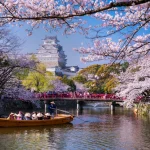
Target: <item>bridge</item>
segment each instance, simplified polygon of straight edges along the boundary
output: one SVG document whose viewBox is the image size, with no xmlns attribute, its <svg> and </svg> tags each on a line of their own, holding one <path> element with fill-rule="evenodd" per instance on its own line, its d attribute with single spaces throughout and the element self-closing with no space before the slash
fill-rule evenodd
<svg viewBox="0 0 150 150">
<path fill-rule="evenodd" d="M 65 100 L 63 99 L 68 100 L 75 100 L 86 101 L 84 100 L 89 101 L 89 100 L 92 101 L 107 101 L 105 102 L 110 101 L 123 101 L 123 98 L 118 97 L 114 94 L 98 94 L 90 93 L 85 95 L 82 93 L 83 94 L 79 93 L 81 94 L 69 93 L 69 92 L 67 93 L 57 93 L 53 94 L 41 93 L 37 93 L 34 95 L 33 96 L 34 99 L 41 100 L 61 100 L 59 99 Z"/>
<path fill-rule="evenodd" d="M 89 101 L 106 102 L 123 102 L 127 99 L 125 98 L 116 96 L 115 94 L 107 94 L 91 93 L 86 93 L 86 94 L 79 92 L 81 93 L 72 92 L 68 92 L 60 93 L 62 92 L 48 94 L 48 93 L 44 92 L 46 93 L 36 93 L 33 95 L 33 99 L 35 100 L 48 101 L 52 100 L 51 101 L 63 100 L 72 101 Z M 134 102 L 136 103 L 140 102 L 143 98 L 144 97 L 140 96 L 139 97 L 138 96 Z"/>
<path fill-rule="evenodd" d="M 70 97 L 66 96 L 58 96 L 58 95 L 56 96 L 52 95 L 54 96 L 46 97 L 41 97 L 37 98 L 39 97 L 33 99 L 33 100 L 37 100 L 44 101 L 45 105 L 45 109 L 47 108 L 47 104 L 48 104 L 52 101 L 56 102 L 60 101 L 59 102 L 63 101 L 61 102 L 66 101 L 74 101 L 76 103 L 77 109 L 78 109 L 82 108 L 85 103 L 88 102 L 107 102 L 111 103 L 111 108 L 114 109 L 115 109 L 115 106 L 117 102 L 124 102 L 124 100 L 120 98 L 116 97 L 110 97 L 110 94 L 108 98 L 108 95 L 104 97 L 96 96 L 81 96 L 83 97 L 79 96 L 81 97 L 77 96 L 79 97 L 75 96 L 72 97 L 68 96 Z"/>
<path fill-rule="evenodd" d="M 119 102 L 123 102 L 127 99 L 118 97 L 114 94 L 97 94 L 81 95 L 74 95 L 67 93 L 63 94 L 52 94 L 46 95 L 48 94 L 39 95 L 35 95 L 35 98 L 34 96 L 33 100 L 37 100 L 44 101 L 45 105 L 47 105 L 51 101 L 56 101 L 54 102 L 60 101 L 58 102 L 68 101 L 72 101 L 76 102 L 77 108 L 77 109 L 82 108 L 83 104 L 86 102 L 107 102 L 111 103 L 111 108 L 114 109 L 115 109 L 116 103 Z M 141 98 L 139 98 L 135 100 L 134 103 L 139 103 L 141 100 Z M 48 106 L 44 106 L 46 107 Z"/>
<path fill-rule="evenodd" d="M 112 99 L 108 99 L 104 98 L 106 99 L 98 98 L 94 98 L 86 97 L 88 98 L 81 97 L 83 98 L 79 97 L 74 97 L 70 98 L 64 97 L 53 97 L 49 98 L 34 98 L 34 100 L 47 101 L 59 101 L 57 100 L 61 101 L 59 100 L 73 101 L 89 101 L 104 102 L 124 102 L 124 100 L 122 99 L 114 99 L 116 98 Z"/>
<path fill-rule="evenodd" d="M 118 103 L 126 101 L 126 100 L 127 99 L 118 97 L 114 94 L 92 94 L 94 93 L 87 95 L 79 95 L 67 93 L 57 93 L 53 94 L 41 93 L 33 93 L 32 97 L 31 97 L 27 100 L 31 101 L 29 100 L 39 101 L 43 101 L 45 104 L 45 111 L 46 109 L 48 104 L 52 101 L 59 102 L 63 102 L 63 103 L 67 101 L 74 102 L 71 105 L 73 104 L 73 106 L 76 105 L 78 110 L 79 109 L 82 108 L 85 103 L 88 102 L 102 102 L 104 103 L 109 102 L 111 106 L 111 109 L 115 109 L 116 103 Z M 142 100 L 141 97 L 134 101 L 134 103 L 138 103 Z M 19 98 L 19 100 L 24 100 L 23 98 Z"/>
</svg>

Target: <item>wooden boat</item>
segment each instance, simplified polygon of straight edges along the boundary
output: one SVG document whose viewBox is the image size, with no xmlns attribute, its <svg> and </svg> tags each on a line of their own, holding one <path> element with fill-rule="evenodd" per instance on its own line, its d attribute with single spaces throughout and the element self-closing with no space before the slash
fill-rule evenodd
<svg viewBox="0 0 150 150">
<path fill-rule="evenodd" d="M 58 115 L 51 119 L 45 120 L 10 120 L 6 118 L 0 118 L 0 127 L 16 127 L 31 126 L 44 126 L 53 125 L 62 124 L 71 123 L 69 122 L 73 121 L 73 117 L 72 115 L 58 114 Z"/>
</svg>

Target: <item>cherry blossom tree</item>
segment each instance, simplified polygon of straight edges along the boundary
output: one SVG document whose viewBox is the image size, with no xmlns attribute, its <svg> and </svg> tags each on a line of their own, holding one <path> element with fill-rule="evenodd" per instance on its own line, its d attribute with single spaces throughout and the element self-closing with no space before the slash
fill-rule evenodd
<svg viewBox="0 0 150 150">
<path fill-rule="evenodd" d="M 130 68 L 134 68 L 134 64 L 131 65 L 127 72 L 123 75 L 121 73 L 122 79 L 126 76 L 125 75 L 132 79 L 133 83 L 126 82 L 126 84 L 119 85 L 122 90 L 121 95 L 127 95 L 130 90 L 129 89 L 133 86 L 132 94 L 129 94 L 130 97 L 126 99 L 132 100 L 140 93 L 145 90 L 148 85 L 147 78 L 143 81 L 136 81 L 136 77 L 141 75 L 141 72 L 144 71 L 144 64 L 143 64 L 146 60 L 145 56 L 149 54 L 150 46 L 150 4 L 149 0 L 117 0 L 113 1 L 107 0 L 63 0 L 59 1 L 53 0 L 0 0 L 0 25 L 3 25 L 9 23 L 13 25 L 23 26 L 26 21 L 29 26 L 27 30 L 29 35 L 31 35 L 34 28 L 38 28 L 42 24 L 45 30 L 52 30 L 63 29 L 65 34 L 70 34 L 78 32 L 83 34 L 92 40 L 94 44 L 89 44 L 86 46 L 82 46 L 78 48 L 73 49 L 82 54 L 81 60 L 85 62 L 90 61 L 100 60 L 107 59 L 113 62 L 117 60 L 123 61 L 125 60 L 131 63 L 133 59 L 134 60 L 139 60 L 135 66 L 140 66 L 140 70 L 135 72 L 136 73 L 131 73 Z M 138 91 L 139 87 L 143 85 L 144 87 Z M 135 86 L 134 81 L 139 85 Z M 127 89 L 126 93 L 123 89 Z M 127 76 L 130 74 L 132 76 Z M 129 87 L 132 83 L 133 85 Z M 145 87 L 143 84 L 145 83 Z"/>
<path fill-rule="evenodd" d="M 4 64 L 0 66 L 0 95 L 2 94 L 6 94 L 7 96 L 7 91 L 10 91 L 10 89 L 19 88 L 19 87 L 21 84 L 21 82 L 17 79 L 15 75 L 17 72 L 21 72 L 22 70 L 22 69 L 26 68 L 30 69 L 34 69 L 35 65 L 35 62 L 30 60 L 24 56 L 20 56 L 11 58 L 12 56 L 12 55 L 11 53 L 11 57 L 7 57 L 7 62 L 4 66 Z M 10 56 L 9 53 L 8 56 Z M 13 91 L 12 92 L 13 94 Z"/>
<path fill-rule="evenodd" d="M 13 53 L 17 50 L 20 45 L 20 44 L 15 36 L 12 36 L 9 31 L 5 28 L 0 28 L 0 94 L 2 90 L 3 90 L 6 83 L 11 77 L 12 76 L 12 72 L 14 69 L 15 68 L 14 63 L 8 56 L 8 54 Z M 18 66 L 17 63 L 16 65 Z"/>
<path fill-rule="evenodd" d="M 49 83 L 50 80 L 53 80 L 54 76 L 52 72 L 46 71 L 46 66 L 43 64 L 39 62 L 39 63 L 37 63 L 34 69 L 30 68 L 28 69 L 30 69 L 27 75 L 22 81 L 22 85 L 28 89 L 33 90 L 37 92 L 45 92 L 52 88 L 52 84 Z M 37 61 L 36 59 L 34 60 L 38 62 L 38 60 Z"/>
<path fill-rule="evenodd" d="M 9 30 L 5 27 L 1 27 L 0 30 L 0 98 L 2 95 L 8 97 L 8 96 L 12 97 L 14 96 L 11 96 L 15 94 L 14 89 L 17 89 L 19 85 L 20 87 L 20 82 L 15 76 L 15 74 L 25 68 L 34 68 L 35 64 L 36 63 L 32 60 L 29 60 L 26 56 L 20 55 L 16 55 L 16 52 L 17 54 L 21 44 L 21 43 L 19 39 L 15 36 L 11 34 Z M 12 94 L 10 94 L 10 91 L 12 91 Z"/>
<path fill-rule="evenodd" d="M 122 72 L 119 77 L 118 75 L 117 77 L 120 84 L 114 89 L 118 92 L 117 93 L 118 96 L 126 98 L 125 102 L 127 102 L 128 106 L 132 106 L 130 105 L 134 102 L 133 101 L 142 96 L 148 96 L 150 94 L 149 90 L 150 91 L 150 57 L 149 55 L 141 59 L 137 62 L 133 62 L 127 69 L 126 72 Z"/>
<path fill-rule="evenodd" d="M 85 92 L 86 91 L 87 93 L 88 89 L 84 84 L 77 82 L 75 82 L 76 87 L 76 91 L 83 92 Z"/>
<path fill-rule="evenodd" d="M 50 84 L 54 85 L 53 86 L 53 90 L 57 92 L 64 91 L 68 91 L 66 90 L 70 87 L 69 86 L 65 84 L 60 80 L 56 78 L 57 79 L 55 79 L 51 81 L 50 80 Z"/>
<path fill-rule="evenodd" d="M 75 50 L 85 55 L 80 59 L 83 61 L 92 61 L 106 59 L 110 59 L 113 61 L 117 59 L 120 60 L 127 59 L 125 60 L 137 59 L 144 56 L 149 52 L 150 46 L 150 35 L 148 30 L 150 23 L 150 4 L 149 0 L 118 0 L 114 1 L 106 0 L 63 0 L 59 1 L 53 0 L 13 0 L 0 0 L 0 24 L 3 25 L 9 23 L 13 25 L 17 24 L 21 26 L 26 22 L 31 25 L 28 29 L 29 35 L 32 34 L 32 30 L 39 27 L 41 23 L 46 30 L 59 29 L 64 29 L 64 32 L 67 34 L 78 32 L 82 33 L 89 37 L 93 40 L 93 45 L 88 45 L 85 47 L 75 48 Z M 93 23 L 89 22 L 90 19 Z"/>
<path fill-rule="evenodd" d="M 16 73 L 20 72 L 21 73 L 23 69 L 31 69 L 31 70 L 35 69 L 35 66 L 36 62 L 32 60 L 30 60 L 24 56 L 19 55 L 15 55 L 8 53 L 7 52 L 7 57 L 5 60 L 6 62 L 1 64 L 0 67 L 0 98 L 3 99 L 8 98 L 6 99 L 17 100 L 29 101 L 36 105 L 36 107 L 40 108 L 39 102 L 34 100 L 34 94 L 29 90 L 25 89 L 25 87 L 23 87 L 21 81 L 16 77 Z M 6 57 L 6 54 L 5 55 Z"/>
</svg>

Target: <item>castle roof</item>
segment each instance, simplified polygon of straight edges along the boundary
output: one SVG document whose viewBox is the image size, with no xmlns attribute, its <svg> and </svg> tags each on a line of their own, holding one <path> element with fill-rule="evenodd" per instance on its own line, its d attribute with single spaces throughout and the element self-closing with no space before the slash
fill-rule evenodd
<svg viewBox="0 0 150 150">
<path fill-rule="evenodd" d="M 58 41 L 57 36 L 47 36 L 42 40 L 55 40 L 55 42 L 59 42 L 59 39 Z"/>
</svg>

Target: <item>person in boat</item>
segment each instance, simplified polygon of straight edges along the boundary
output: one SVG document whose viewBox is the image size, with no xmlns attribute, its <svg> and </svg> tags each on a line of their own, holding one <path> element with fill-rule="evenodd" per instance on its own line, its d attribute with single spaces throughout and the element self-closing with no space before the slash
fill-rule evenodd
<svg viewBox="0 0 150 150">
<path fill-rule="evenodd" d="M 43 120 L 43 114 L 42 113 L 38 113 L 37 116 L 38 121 L 39 120 Z"/>
<path fill-rule="evenodd" d="M 10 113 L 9 117 L 6 119 L 11 120 L 15 120 L 16 118 L 14 113 Z"/>
<path fill-rule="evenodd" d="M 30 113 L 26 113 L 25 116 L 25 120 L 32 120 L 31 115 Z"/>
<path fill-rule="evenodd" d="M 56 106 L 53 100 L 52 102 L 50 102 L 49 108 L 49 112 L 52 117 L 54 118 L 54 115 L 56 111 Z"/>
<path fill-rule="evenodd" d="M 17 117 L 16 120 L 22 120 L 22 115 L 21 114 L 17 114 L 16 117 Z"/>
<path fill-rule="evenodd" d="M 51 119 L 51 117 L 50 113 L 46 113 L 44 116 L 44 120 Z"/>
<path fill-rule="evenodd" d="M 34 112 L 32 114 L 32 120 L 38 120 L 37 114 L 38 113 Z"/>
<path fill-rule="evenodd" d="M 21 111 L 19 111 L 19 113 L 17 115 L 17 120 L 21 120 L 25 120 L 24 115 L 25 114 Z M 21 116 L 21 119 L 20 118 Z"/>
</svg>

